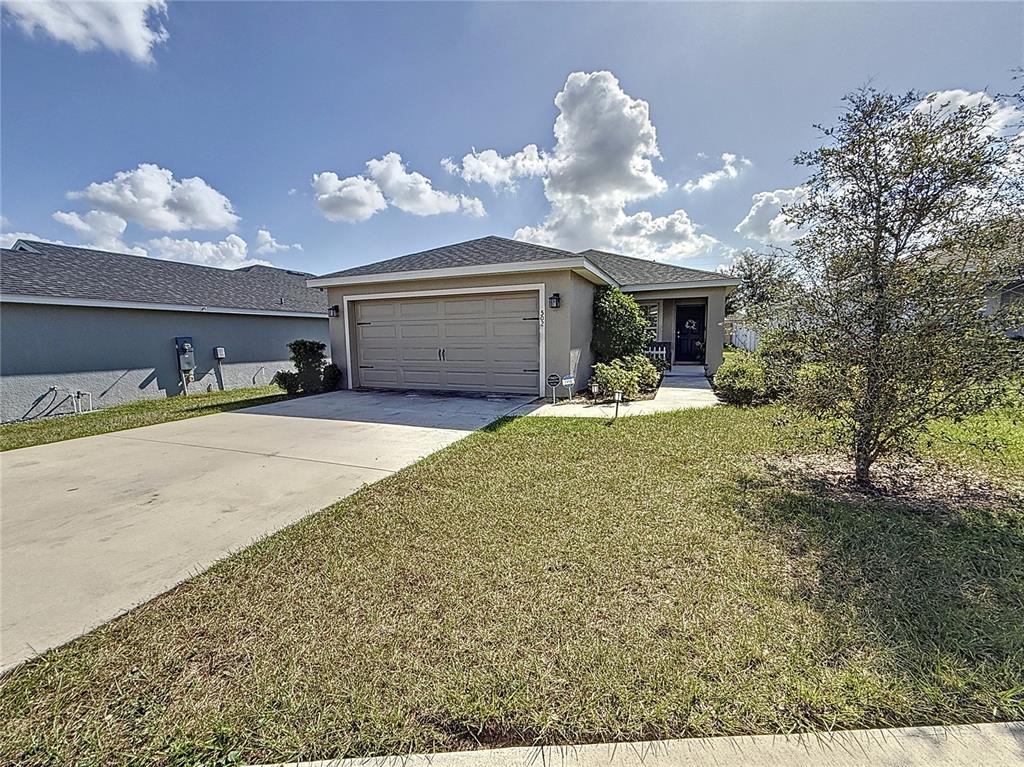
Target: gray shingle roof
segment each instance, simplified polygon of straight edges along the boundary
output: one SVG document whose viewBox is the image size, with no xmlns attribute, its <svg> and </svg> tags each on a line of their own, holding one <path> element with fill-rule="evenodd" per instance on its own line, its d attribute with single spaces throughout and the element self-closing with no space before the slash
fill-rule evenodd
<svg viewBox="0 0 1024 767">
<path fill-rule="evenodd" d="M 140 303 L 211 307 L 261 311 L 327 313 L 327 294 L 305 286 L 310 274 L 263 266 L 255 266 L 231 270 L 125 254 L 23 240 L 35 253 L 4 249 L 0 258 L 0 294 Z"/>
<path fill-rule="evenodd" d="M 524 242 L 493 236 L 482 238 L 436 248 L 360 266 L 328 274 L 322 277 L 342 277 L 434 269 L 480 266 L 507 263 L 549 260 L 577 257 L 570 252 Z"/>
<path fill-rule="evenodd" d="M 724 275 L 709 271 L 677 266 L 654 261 L 591 249 L 579 253 L 607 273 L 623 286 L 707 281 L 729 279 Z"/>
<path fill-rule="evenodd" d="M 495 236 L 488 236 L 482 238 L 419 252 L 324 275 L 323 278 L 348 277 L 436 269 L 495 265 L 499 264 L 586 258 L 623 286 L 647 284 L 683 283 L 724 279 L 717 273 L 665 264 L 649 260 L 594 250 L 589 250 L 578 253 Z"/>
</svg>

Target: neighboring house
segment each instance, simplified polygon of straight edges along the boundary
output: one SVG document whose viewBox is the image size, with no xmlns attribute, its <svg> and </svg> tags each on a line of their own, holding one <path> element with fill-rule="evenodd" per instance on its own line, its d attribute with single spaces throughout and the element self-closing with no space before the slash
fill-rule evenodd
<svg viewBox="0 0 1024 767">
<path fill-rule="evenodd" d="M 309 274 L 261 266 L 227 270 L 124 254 L 20 240 L 0 254 L 0 415 L 4 421 L 33 418 L 88 407 L 90 396 L 95 407 L 147 397 L 169 396 L 183 392 L 175 338 L 192 337 L 195 365 L 191 392 L 266 384 L 278 369 L 291 368 L 287 343 L 298 338 L 328 341 L 326 293 L 305 286 Z M 224 347 L 224 359 L 215 359 L 214 347 Z"/>
<path fill-rule="evenodd" d="M 310 279 L 309 286 L 328 288 L 332 358 L 345 371 L 348 388 L 369 387 L 544 394 L 548 375 L 574 375 L 576 390 L 585 387 L 592 371 L 591 341 L 595 287 L 612 284 L 633 295 L 644 308 L 659 341 L 667 342 L 674 362 L 704 364 L 711 375 L 722 362 L 725 297 L 739 282 L 723 275 L 594 250 L 575 253 L 492 236 L 382 261 Z"/>
</svg>

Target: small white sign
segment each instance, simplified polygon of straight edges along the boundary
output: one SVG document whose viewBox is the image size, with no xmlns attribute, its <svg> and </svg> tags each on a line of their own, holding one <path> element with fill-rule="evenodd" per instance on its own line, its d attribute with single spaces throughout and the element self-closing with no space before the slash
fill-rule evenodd
<svg viewBox="0 0 1024 767">
<path fill-rule="evenodd" d="M 572 387 L 575 383 L 575 377 L 570 375 L 566 375 L 562 377 L 561 382 L 564 387 Z"/>
</svg>

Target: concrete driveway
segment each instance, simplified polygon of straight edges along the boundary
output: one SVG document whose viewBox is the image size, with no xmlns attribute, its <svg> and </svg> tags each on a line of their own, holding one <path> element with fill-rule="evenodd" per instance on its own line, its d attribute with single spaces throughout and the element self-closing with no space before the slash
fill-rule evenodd
<svg viewBox="0 0 1024 767">
<path fill-rule="evenodd" d="M 0 453 L 0 667 L 5 668 L 75 637 L 165 591 L 226 555 L 426 456 L 523 404 L 527 397 L 467 397 L 410 393 L 338 392 L 215 415 Z"/>
</svg>

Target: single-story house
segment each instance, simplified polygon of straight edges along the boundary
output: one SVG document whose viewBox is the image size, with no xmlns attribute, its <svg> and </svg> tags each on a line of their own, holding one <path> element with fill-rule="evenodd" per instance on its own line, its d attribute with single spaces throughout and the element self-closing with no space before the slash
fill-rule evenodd
<svg viewBox="0 0 1024 767">
<path fill-rule="evenodd" d="M 118 403 L 141 398 L 177 395 L 187 384 L 192 392 L 268 383 L 277 370 L 292 368 L 287 343 L 300 337 L 328 342 L 327 293 L 305 285 L 310 274 L 262 266 L 230 270 L 21 239 L 0 254 L 0 417 L 5 421 L 25 419 Z M 185 343 L 190 343 L 192 372 L 183 376 L 178 354 Z"/>
<path fill-rule="evenodd" d="M 364 387 L 544 394 L 548 376 L 574 376 L 576 389 L 584 388 L 592 372 L 591 342 L 595 288 L 608 284 L 634 296 L 648 315 L 655 334 L 675 363 L 703 364 L 711 375 L 722 362 L 725 296 L 739 281 L 714 273 L 596 250 L 578 253 L 490 236 L 310 278 L 307 285 L 327 289 L 332 359 L 345 371 L 348 388 Z"/>
</svg>

